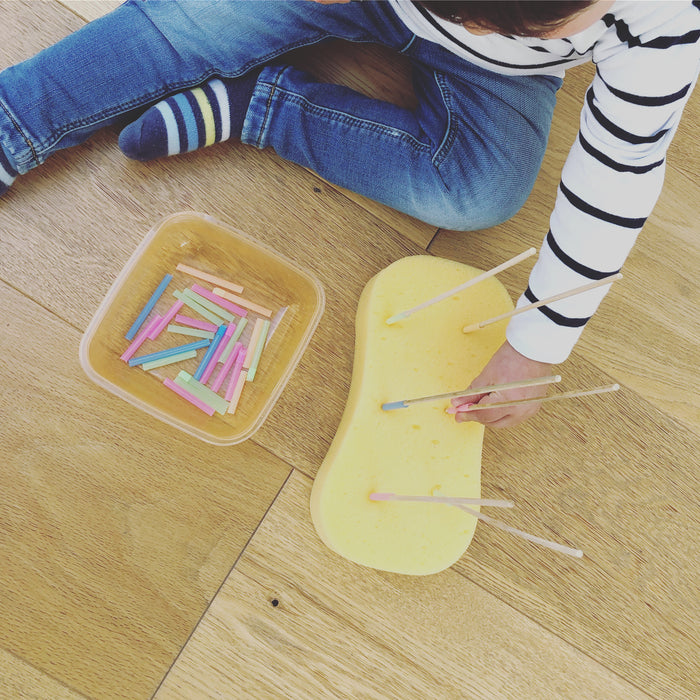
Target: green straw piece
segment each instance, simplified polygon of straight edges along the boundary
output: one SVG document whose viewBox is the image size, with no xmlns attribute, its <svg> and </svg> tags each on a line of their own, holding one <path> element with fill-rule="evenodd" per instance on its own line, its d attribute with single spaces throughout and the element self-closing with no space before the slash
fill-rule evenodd
<svg viewBox="0 0 700 700">
<path fill-rule="evenodd" d="M 181 387 L 186 389 L 202 401 L 210 406 L 221 415 L 225 414 L 228 408 L 228 402 L 189 374 L 183 370 L 178 375 L 174 381 Z"/>
<path fill-rule="evenodd" d="M 244 329 L 248 322 L 248 318 L 241 318 L 237 325 L 233 335 L 229 341 L 218 361 L 220 363 L 224 363 L 228 358 L 235 344 L 239 339 Z"/>
<path fill-rule="evenodd" d="M 248 372 L 247 371 L 246 381 L 253 381 L 255 376 L 262 352 L 265 345 L 265 341 L 270 327 L 270 320 L 264 320 L 260 334 Z"/>
<path fill-rule="evenodd" d="M 196 303 L 210 311 L 212 313 L 230 322 L 234 321 L 236 317 L 234 314 L 212 302 L 208 299 L 190 289 L 185 289 L 183 293 L 186 296 Z"/>
<path fill-rule="evenodd" d="M 176 291 L 172 294 L 179 300 L 205 318 L 218 326 L 222 325 L 223 321 L 222 318 L 212 313 L 206 308 L 185 294 L 185 292 Z"/>
<path fill-rule="evenodd" d="M 194 358 L 198 354 L 193 350 L 189 351 L 185 351 L 176 355 L 145 363 L 140 366 L 147 371 L 171 364 Z"/>
<path fill-rule="evenodd" d="M 195 328 L 173 324 L 169 324 L 166 331 L 173 333 L 203 338 L 213 339 L 214 335 L 213 331 L 207 331 Z"/>
</svg>

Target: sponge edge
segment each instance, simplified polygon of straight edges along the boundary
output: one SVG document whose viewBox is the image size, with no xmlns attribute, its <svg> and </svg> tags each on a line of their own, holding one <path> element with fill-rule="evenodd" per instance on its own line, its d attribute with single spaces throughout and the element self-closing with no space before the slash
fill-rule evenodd
<svg viewBox="0 0 700 700">
<path fill-rule="evenodd" d="M 371 501 L 368 496 L 375 491 L 417 495 L 445 495 L 478 498 L 480 494 L 480 470 L 483 427 L 475 423 L 458 424 L 445 411 L 448 401 L 426 402 L 395 411 L 383 411 L 381 405 L 391 400 L 441 393 L 468 386 L 505 339 L 505 322 L 494 324 L 469 335 L 461 332 L 464 325 L 507 312 L 514 307 L 508 293 L 496 279 L 489 279 L 389 327 L 386 322 L 398 309 L 410 308 L 481 273 L 475 268 L 432 256 L 413 256 L 397 261 L 371 279 L 361 295 L 356 318 L 356 339 L 353 375 L 346 408 L 335 437 L 317 475 L 311 495 L 311 515 L 318 534 L 327 546 L 347 559 L 369 567 L 402 574 L 427 575 L 446 569 L 461 557 L 473 537 L 477 519 L 453 507 L 438 504 Z"/>
</svg>

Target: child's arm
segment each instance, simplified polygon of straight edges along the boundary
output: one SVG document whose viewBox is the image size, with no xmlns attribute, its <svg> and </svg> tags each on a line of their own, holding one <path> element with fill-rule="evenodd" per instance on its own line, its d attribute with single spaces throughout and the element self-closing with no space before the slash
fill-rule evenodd
<svg viewBox="0 0 700 700">
<path fill-rule="evenodd" d="M 505 342 L 494 355 L 481 373 L 472 383 L 470 387 L 477 388 L 550 375 L 552 365 L 527 358 L 516 351 L 509 343 Z M 522 406 L 515 406 L 455 414 L 455 421 L 460 422 L 473 421 L 497 428 L 514 426 L 535 414 L 540 409 L 540 404 L 535 403 Z M 472 396 L 467 399 L 452 399 L 451 403 L 455 406 L 468 402 L 482 405 L 499 402 L 542 397 L 547 393 L 547 386 L 540 386 Z"/>
</svg>

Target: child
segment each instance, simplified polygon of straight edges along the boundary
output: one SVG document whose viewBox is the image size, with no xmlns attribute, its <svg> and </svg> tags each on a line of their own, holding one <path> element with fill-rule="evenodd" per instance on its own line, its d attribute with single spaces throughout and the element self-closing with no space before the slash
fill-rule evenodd
<svg viewBox="0 0 700 700">
<path fill-rule="evenodd" d="M 318 172 L 320 176 L 440 227 L 470 231 L 493 226 L 514 215 L 530 193 L 544 153 L 557 92 L 566 68 L 593 59 L 598 70 L 583 105 L 580 132 L 564 167 L 551 225 L 520 306 L 610 275 L 619 270 L 661 190 L 666 152 L 699 71 L 700 1 L 636 2 L 601 0 L 546 2 L 323 2 L 260 0 L 129 0 L 121 7 L 26 61 L 0 72 L 0 187 L 3 192 L 22 173 L 43 162 L 52 152 L 81 142 L 101 127 L 129 119 L 118 141 L 127 156 L 141 160 L 176 154 L 234 137 L 259 148 L 272 146 L 280 155 Z M 383 44 L 409 57 L 418 105 L 414 111 L 369 98 L 342 87 L 322 83 L 283 62 L 288 50 L 334 38 Z M 506 340 L 474 383 L 476 387 L 550 374 L 551 365 L 566 359 L 608 286 L 512 318 Z M 530 406 L 475 412 L 474 419 L 495 427 L 514 425 L 536 411 Z M 542 395 L 532 389 L 477 396 L 482 404 Z"/>
</svg>

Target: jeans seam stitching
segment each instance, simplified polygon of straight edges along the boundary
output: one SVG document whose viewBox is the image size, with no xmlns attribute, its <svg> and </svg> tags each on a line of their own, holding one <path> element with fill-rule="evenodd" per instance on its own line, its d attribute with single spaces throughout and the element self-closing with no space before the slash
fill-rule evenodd
<svg viewBox="0 0 700 700">
<path fill-rule="evenodd" d="M 411 143 L 423 151 L 430 152 L 431 148 L 430 144 L 423 143 L 410 133 L 399 129 L 356 117 L 347 113 L 317 105 L 300 95 L 280 87 L 275 80 L 275 84 L 264 82 L 259 84 L 266 85 L 272 89 L 268 98 L 266 112 L 262 122 L 263 126 L 267 118 L 273 93 L 281 92 L 290 100 L 300 105 L 304 105 L 319 114 L 331 112 L 340 116 L 339 121 L 350 126 L 354 125 L 361 126 L 376 133 L 385 133 L 394 136 Z"/>
<path fill-rule="evenodd" d="M 25 134 L 18 123 L 10 112 L 7 108 L 4 103 L 0 102 L 0 106 L 1 106 L 6 115 L 10 120 L 17 131 L 21 136 L 32 153 L 32 157 L 36 165 L 39 165 L 38 155 L 31 141 Z"/>
</svg>

